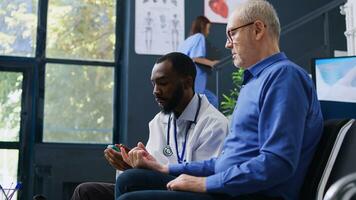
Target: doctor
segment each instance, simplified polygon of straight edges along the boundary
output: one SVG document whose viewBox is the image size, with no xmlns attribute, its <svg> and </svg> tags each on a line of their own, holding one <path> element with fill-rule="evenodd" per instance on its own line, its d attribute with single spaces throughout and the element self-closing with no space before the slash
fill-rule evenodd
<svg viewBox="0 0 356 200">
<path fill-rule="evenodd" d="M 149 139 L 146 146 L 147 151 L 161 164 L 175 164 L 208 159 L 217 156 L 220 152 L 224 140 L 228 132 L 228 120 L 208 102 L 207 97 L 194 93 L 194 84 L 196 73 L 196 69 L 192 60 L 187 56 L 181 53 L 174 52 L 160 57 L 156 62 L 152 70 L 151 79 L 153 87 L 153 94 L 161 110 L 153 119 L 149 124 Z M 98 199 L 103 200 L 110 199 L 114 199 L 114 184 L 106 183 L 91 183 L 80 184 L 76 189 L 73 195 L 72 200 L 84 199 L 89 200 Z M 124 170 L 131 168 L 130 161 L 123 162 L 121 153 L 117 152 L 112 149 L 105 149 L 105 156 L 109 163 L 118 170 Z"/>
</svg>

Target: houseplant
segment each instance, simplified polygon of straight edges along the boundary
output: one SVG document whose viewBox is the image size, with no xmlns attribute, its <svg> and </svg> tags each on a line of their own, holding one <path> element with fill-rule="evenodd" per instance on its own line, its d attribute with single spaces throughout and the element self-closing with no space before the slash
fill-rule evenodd
<svg viewBox="0 0 356 200">
<path fill-rule="evenodd" d="M 223 94 L 223 99 L 221 103 L 221 109 L 222 113 L 226 116 L 230 116 L 233 112 L 235 107 L 237 98 L 238 98 L 242 83 L 243 79 L 243 70 L 239 68 L 236 72 L 235 70 L 232 74 L 233 88 L 234 89 L 231 89 L 229 94 Z"/>
</svg>

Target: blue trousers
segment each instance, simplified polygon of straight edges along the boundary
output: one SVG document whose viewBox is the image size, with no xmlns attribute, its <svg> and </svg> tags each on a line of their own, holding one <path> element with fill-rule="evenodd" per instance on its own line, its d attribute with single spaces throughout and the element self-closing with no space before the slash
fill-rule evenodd
<svg viewBox="0 0 356 200">
<path fill-rule="evenodd" d="M 119 175 L 116 182 L 115 195 L 116 200 L 231 200 L 254 200 L 281 199 L 279 198 L 271 198 L 265 197 L 258 195 L 250 195 L 235 197 L 233 198 L 227 195 L 222 194 L 200 193 L 189 192 L 179 191 L 170 191 L 166 189 L 166 184 L 177 177 L 149 170 L 141 169 L 130 169 L 125 171 Z"/>
</svg>

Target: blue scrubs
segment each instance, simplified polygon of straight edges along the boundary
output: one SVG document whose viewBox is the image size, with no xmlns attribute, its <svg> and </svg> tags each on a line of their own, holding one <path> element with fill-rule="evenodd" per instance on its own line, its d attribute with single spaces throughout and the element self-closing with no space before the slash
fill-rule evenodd
<svg viewBox="0 0 356 200">
<path fill-rule="evenodd" d="M 206 56 L 206 47 L 205 36 L 201 33 L 197 33 L 189 37 L 179 46 L 178 51 L 187 55 L 191 58 L 198 58 L 200 57 L 205 58 Z M 195 85 L 195 92 L 200 93 L 204 93 L 206 87 L 207 77 L 208 76 L 207 72 L 203 70 L 198 66 L 196 64 L 197 76 L 196 74 Z"/>
</svg>

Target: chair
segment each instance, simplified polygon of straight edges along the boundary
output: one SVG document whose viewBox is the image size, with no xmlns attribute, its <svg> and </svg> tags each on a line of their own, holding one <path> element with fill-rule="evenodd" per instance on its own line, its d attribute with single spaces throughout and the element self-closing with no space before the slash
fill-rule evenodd
<svg viewBox="0 0 356 200">
<path fill-rule="evenodd" d="M 305 200 L 314 199 L 318 200 L 322 200 L 325 193 L 325 188 L 327 188 L 329 179 L 332 171 L 334 176 L 334 168 L 335 162 L 338 157 L 341 147 L 343 144 L 346 136 L 352 124 L 356 124 L 354 119 L 332 119 L 334 120 L 329 120 L 324 123 L 324 129 L 323 134 L 318 145 L 314 156 L 312 160 L 308 170 L 303 184 L 301 190 L 299 199 Z"/>
<path fill-rule="evenodd" d="M 356 197 L 356 173 L 352 173 L 342 178 L 333 184 L 332 185 L 327 191 L 325 195 L 324 200 L 349 200 L 353 197 Z"/>
</svg>

